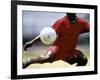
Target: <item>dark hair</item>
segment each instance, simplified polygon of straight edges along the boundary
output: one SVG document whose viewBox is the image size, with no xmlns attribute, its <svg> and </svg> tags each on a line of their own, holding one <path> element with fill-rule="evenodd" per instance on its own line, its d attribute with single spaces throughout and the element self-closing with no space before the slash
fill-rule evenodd
<svg viewBox="0 0 100 80">
<path fill-rule="evenodd" d="M 74 17 L 76 17 L 76 13 L 67 13 L 67 16 Z"/>
<path fill-rule="evenodd" d="M 76 13 L 66 13 L 71 24 L 72 23 L 73 24 L 77 22 L 77 17 Z"/>
</svg>

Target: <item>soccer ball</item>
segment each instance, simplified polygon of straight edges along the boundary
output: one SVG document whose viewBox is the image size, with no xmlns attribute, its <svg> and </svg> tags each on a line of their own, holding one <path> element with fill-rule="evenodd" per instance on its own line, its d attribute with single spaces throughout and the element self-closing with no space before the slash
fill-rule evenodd
<svg viewBox="0 0 100 80">
<path fill-rule="evenodd" d="M 46 27 L 42 29 L 40 33 L 40 39 L 43 43 L 47 45 L 52 44 L 53 44 L 57 37 L 56 33 L 54 29 L 50 27 Z"/>
</svg>

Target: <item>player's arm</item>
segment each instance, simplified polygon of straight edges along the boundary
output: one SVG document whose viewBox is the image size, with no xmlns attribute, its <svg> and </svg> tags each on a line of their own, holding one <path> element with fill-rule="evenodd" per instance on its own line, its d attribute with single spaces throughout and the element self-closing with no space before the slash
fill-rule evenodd
<svg viewBox="0 0 100 80">
<path fill-rule="evenodd" d="M 84 22 L 84 28 L 85 32 L 89 32 L 90 31 L 90 27 L 88 22 Z"/>
<path fill-rule="evenodd" d="M 24 48 L 24 50 L 27 50 L 27 48 L 31 47 L 35 41 L 39 39 L 40 37 L 40 35 L 39 35 L 30 41 L 25 43 Z"/>
<path fill-rule="evenodd" d="M 57 36 L 61 36 L 60 35 L 62 31 L 63 23 L 61 20 L 57 20 L 52 26 L 52 28 L 56 31 L 57 35 Z"/>
<path fill-rule="evenodd" d="M 81 33 L 89 32 L 90 30 L 90 26 L 88 22 L 87 21 L 83 21 L 82 24 L 82 29 Z"/>
</svg>

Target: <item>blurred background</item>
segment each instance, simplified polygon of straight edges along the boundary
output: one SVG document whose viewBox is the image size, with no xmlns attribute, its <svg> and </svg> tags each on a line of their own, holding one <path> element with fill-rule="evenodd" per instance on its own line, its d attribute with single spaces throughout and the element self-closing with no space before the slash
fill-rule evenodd
<svg viewBox="0 0 100 80">
<path fill-rule="evenodd" d="M 32 40 L 34 38 L 39 35 L 41 30 L 45 27 L 51 27 L 56 21 L 57 20 L 65 16 L 66 15 L 65 11 L 64 13 L 60 12 L 48 12 L 42 11 L 44 12 L 36 11 L 31 11 L 23 10 L 22 15 L 22 31 L 23 29 L 22 34 L 23 34 L 23 38 L 22 42 L 23 40 L 23 45 L 28 41 Z M 32 58 L 37 56 L 41 54 L 45 54 L 47 52 L 48 48 L 50 45 L 45 45 L 39 40 L 37 41 L 36 41 L 32 47 L 28 49 L 28 51 L 27 52 L 23 51 L 23 60 L 27 60 L 28 58 Z M 85 34 L 81 34 L 79 37 L 78 44 L 76 48 L 81 50 L 88 58 L 89 60 L 89 33 L 83 33 Z M 89 22 L 89 14 L 83 13 L 77 13 L 77 17 L 78 16 L 82 18 L 88 22 Z M 35 67 L 33 66 L 35 65 L 31 66 L 31 67 Z M 89 66 L 89 61 L 88 64 Z M 58 64 L 59 66 L 59 63 Z"/>
<path fill-rule="evenodd" d="M 22 28 L 23 32 L 23 43 L 28 42 L 26 41 L 30 40 L 38 35 L 39 35 L 40 31 L 45 27 L 49 27 L 53 25 L 55 21 L 61 18 L 66 15 L 66 13 L 62 13 L 48 12 L 42 12 L 28 11 L 23 11 L 22 15 L 23 19 L 22 17 L 22 22 L 23 30 Z M 77 16 L 81 17 L 87 21 L 89 22 L 89 14 L 86 14 L 82 13 L 84 14 L 80 13 L 82 14 L 77 14 Z M 90 34 L 83 34 L 86 35 L 88 38 L 89 36 L 88 35 Z"/>
</svg>

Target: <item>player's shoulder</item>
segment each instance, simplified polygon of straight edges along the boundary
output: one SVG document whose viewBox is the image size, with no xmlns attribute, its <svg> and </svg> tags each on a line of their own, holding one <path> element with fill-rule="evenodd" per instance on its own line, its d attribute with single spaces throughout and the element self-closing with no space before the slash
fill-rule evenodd
<svg viewBox="0 0 100 80">
<path fill-rule="evenodd" d="M 65 20 L 65 16 L 57 20 L 58 23 L 63 23 Z"/>
<path fill-rule="evenodd" d="M 78 17 L 76 18 L 78 18 L 78 22 L 79 24 L 83 24 L 87 22 L 85 19 Z"/>
</svg>

